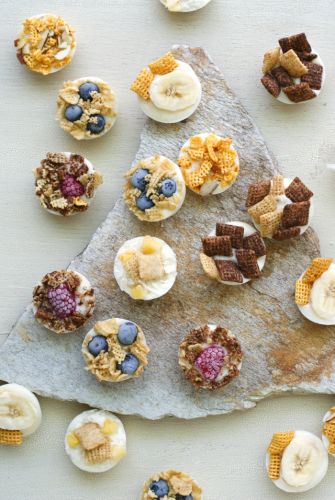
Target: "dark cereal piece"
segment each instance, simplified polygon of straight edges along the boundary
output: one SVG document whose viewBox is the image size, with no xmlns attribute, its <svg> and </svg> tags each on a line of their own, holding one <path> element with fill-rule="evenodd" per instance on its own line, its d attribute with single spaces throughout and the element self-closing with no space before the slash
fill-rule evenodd
<svg viewBox="0 0 335 500">
<path fill-rule="evenodd" d="M 313 192 L 307 188 L 307 186 L 297 177 L 295 177 L 288 187 L 285 190 L 285 194 L 291 201 L 296 202 L 308 201 L 313 195 Z"/>
<path fill-rule="evenodd" d="M 293 81 L 292 79 L 288 73 L 282 66 L 278 66 L 271 71 L 271 73 L 277 81 L 282 88 L 293 85 Z"/>
<path fill-rule="evenodd" d="M 216 235 L 219 236 L 230 236 L 231 240 L 231 243 L 233 248 L 242 248 L 243 244 L 244 228 L 239 226 L 228 224 L 217 223 L 216 226 Z"/>
<path fill-rule="evenodd" d="M 256 204 L 266 197 L 269 193 L 271 188 L 271 182 L 270 180 L 266 180 L 258 183 L 252 184 L 249 186 L 246 204 L 247 209 L 248 208 Z"/>
<path fill-rule="evenodd" d="M 300 235 L 300 227 L 296 226 L 290 228 L 284 229 L 280 227 L 274 232 L 273 237 L 276 240 L 281 241 L 289 239 L 294 238 Z"/>
<path fill-rule="evenodd" d="M 249 236 L 243 238 L 243 248 L 246 249 L 253 250 L 255 253 L 257 258 L 266 255 L 266 247 L 263 239 L 257 231 Z"/>
<path fill-rule="evenodd" d="M 321 88 L 322 83 L 323 67 L 320 65 L 316 64 L 312 62 L 306 62 L 305 65 L 308 69 L 308 73 L 307 74 L 302 76 L 301 78 L 301 82 L 305 82 L 309 84 L 309 86 L 313 89 L 320 90 Z"/>
<path fill-rule="evenodd" d="M 241 271 L 246 278 L 254 279 L 260 277 L 260 272 L 255 251 L 250 249 L 238 249 L 236 254 L 238 265 Z"/>
<path fill-rule="evenodd" d="M 313 61 L 316 57 L 317 59 L 317 54 L 310 52 L 311 53 L 307 52 L 296 51 L 296 55 L 297 54 L 299 58 L 303 63 Z"/>
<path fill-rule="evenodd" d="M 223 281 L 230 282 L 243 283 L 243 276 L 242 274 L 234 262 L 225 260 L 215 260 L 215 263 L 217 267 L 219 274 L 221 280 Z"/>
<path fill-rule="evenodd" d="M 294 85 L 284 88 L 284 91 L 287 96 L 291 101 L 296 103 L 306 101 L 314 98 L 316 95 L 310 87 L 308 83 L 304 82 L 299 84 Z"/>
<path fill-rule="evenodd" d="M 307 52 L 310 53 L 312 49 L 309 43 L 305 34 L 306 33 L 301 33 L 287 37 L 282 38 L 278 41 L 281 48 L 283 52 L 284 53 L 291 49 L 295 51 L 303 52 Z"/>
<path fill-rule="evenodd" d="M 202 238 L 203 251 L 206 255 L 212 257 L 217 255 L 226 256 L 232 256 L 232 245 L 230 236 L 210 236 Z"/>
<path fill-rule="evenodd" d="M 289 204 L 284 207 L 282 221 L 282 228 L 290 228 L 296 226 L 303 226 L 308 224 L 309 217 L 310 201 L 301 202 Z"/>
<path fill-rule="evenodd" d="M 269 73 L 267 73 L 261 78 L 261 82 L 268 92 L 275 97 L 278 97 L 280 93 L 280 87 L 276 79 Z"/>
</svg>

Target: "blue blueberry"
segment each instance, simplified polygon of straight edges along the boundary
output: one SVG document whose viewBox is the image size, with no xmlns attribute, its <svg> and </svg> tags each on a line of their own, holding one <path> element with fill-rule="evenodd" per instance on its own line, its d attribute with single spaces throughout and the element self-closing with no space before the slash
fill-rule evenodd
<svg viewBox="0 0 335 500">
<path fill-rule="evenodd" d="M 131 178 L 131 182 L 132 186 L 142 191 L 142 192 L 145 191 L 147 182 L 146 184 L 145 178 L 149 173 L 150 172 L 146 169 L 140 168 L 133 174 Z"/>
<path fill-rule="evenodd" d="M 142 194 L 137 198 L 136 203 L 137 207 L 141 210 L 143 211 L 151 208 L 154 206 L 154 202 L 144 194 Z"/>
<path fill-rule="evenodd" d="M 108 345 L 107 341 L 105 337 L 101 335 L 97 335 L 92 338 L 92 339 L 88 344 L 88 349 L 90 353 L 94 356 L 98 356 L 101 351 L 108 351 Z"/>
<path fill-rule="evenodd" d="M 137 337 L 137 333 L 138 333 L 137 327 L 133 322 L 127 321 L 120 326 L 117 336 L 120 343 L 120 344 L 125 345 L 130 345 L 134 343 Z"/>
<path fill-rule="evenodd" d="M 161 479 L 157 481 L 152 482 L 149 488 L 158 498 L 163 498 L 163 497 L 168 495 L 169 493 L 169 488 L 168 484 L 165 480 Z"/>
<path fill-rule="evenodd" d="M 67 107 L 64 114 L 66 119 L 71 122 L 73 122 L 80 119 L 83 113 L 83 112 L 82 108 L 78 105 L 71 105 Z"/>
<path fill-rule="evenodd" d="M 91 82 L 86 82 L 79 87 L 79 94 L 81 98 L 85 101 L 90 100 L 92 100 L 92 97 L 91 92 L 100 92 L 99 87 L 95 84 Z"/>
<path fill-rule="evenodd" d="M 87 130 L 94 134 L 99 134 L 104 130 L 105 126 L 105 119 L 102 115 L 98 114 L 93 114 L 95 115 L 91 115 L 91 118 L 95 118 L 97 123 L 89 121 L 87 125 Z"/>
<path fill-rule="evenodd" d="M 160 190 L 161 193 L 166 197 L 170 197 L 175 193 L 177 189 L 177 185 L 175 180 L 173 179 L 165 179 L 162 183 Z"/>
<path fill-rule="evenodd" d="M 124 360 L 118 365 L 119 368 L 123 374 L 132 375 L 135 373 L 139 365 L 139 361 L 137 357 L 132 354 L 128 353 L 127 353 Z"/>
<path fill-rule="evenodd" d="M 186 496 L 178 494 L 177 494 L 175 498 L 177 500 L 193 500 L 193 496 L 194 495 L 190 494 Z"/>
</svg>

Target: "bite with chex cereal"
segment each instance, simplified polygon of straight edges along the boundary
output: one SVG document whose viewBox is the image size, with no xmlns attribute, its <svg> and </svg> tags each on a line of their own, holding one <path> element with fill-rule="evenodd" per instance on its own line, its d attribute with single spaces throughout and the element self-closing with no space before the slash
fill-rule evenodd
<svg viewBox="0 0 335 500">
<path fill-rule="evenodd" d="M 152 500 L 156 499 L 167 500 L 203 500 L 202 490 L 190 475 L 182 471 L 179 471 L 172 469 L 167 470 L 153 475 L 143 484 L 141 496 L 140 500 Z"/>
</svg>

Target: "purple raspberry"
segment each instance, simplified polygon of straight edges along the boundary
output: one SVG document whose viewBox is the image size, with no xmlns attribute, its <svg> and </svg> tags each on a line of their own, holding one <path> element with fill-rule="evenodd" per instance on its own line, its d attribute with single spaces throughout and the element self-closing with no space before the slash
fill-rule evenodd
<svg viewBox="0 0 335 500">
<path fill-rule="evenodd" d="M 69 290 L 66 284 L 60 284 L 59 286 L 48 291 L 48 298 L 51 305 L 53 309 L 54 314 L 59 318 L 65 318 L 72 315 L 76 309 L 76 303 L 74 294 Z"/>
<path fill-rule="evenodd" d="M 84 186 L 78 181 L 76 179 L 73 175 L 66 174 L 64 179 L 61 184 L 60 188 L 62 193 L 65 197 L 77 197 L 83 195 L 85 191 Z"/>
<path fill-rule="evenodd" d="M 195 362 L 196 367 L 200 370 L 202 374 L 205 379 L 211 381 L 216 379 L 220 372 L 225 360 L 226 352 L 224 348 L 219 345 L 214 344 L 206 348 L 205 348 L 197 358 Z"/>
</svg>

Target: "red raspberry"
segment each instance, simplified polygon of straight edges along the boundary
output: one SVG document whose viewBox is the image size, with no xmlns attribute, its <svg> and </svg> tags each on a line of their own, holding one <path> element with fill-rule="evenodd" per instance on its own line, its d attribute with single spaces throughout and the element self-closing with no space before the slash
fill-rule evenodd
<svg viewBox="0 0 335 500">
<path fill-rule="evenodd" d="M 72 315 L 76 309 L 76 303 L 74 294 L 70 292 L 66 284 L 60 284 L 59 286 L 48 291 L 48 298 L 51 305 L 56 316 L 62 319 Z"/>
<path fill-rule="evenodd" d="M 226 353 L 225 349 L 219 345 L 214 344 L 204 349 L 201 353 L 197 358 L 195 362 L 195 366 L 199 369 L 203 376 L 207 380 L 215 380 L 219 374 L 223 364 Z"/>
<path fill-rule="evenodd" d="M 61 184 L 60 188 L 62 193 L 65 197 L 77 197 L 83 195 L 85 191 L 84 187 L 79 181 L 78 182 L 74 176 L 67 174 L 66 174 L 64 179 Z"/>
</svg>

